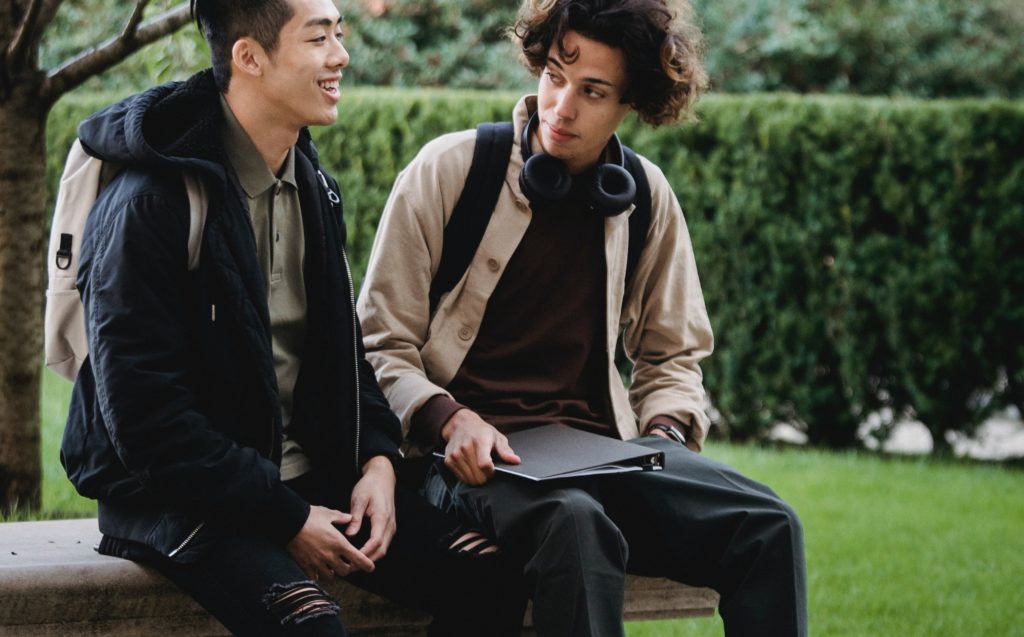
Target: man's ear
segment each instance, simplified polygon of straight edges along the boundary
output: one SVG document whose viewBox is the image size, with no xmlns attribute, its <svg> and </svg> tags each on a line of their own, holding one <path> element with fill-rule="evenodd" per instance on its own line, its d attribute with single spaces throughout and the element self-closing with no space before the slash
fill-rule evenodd
<svg viewBox="0 0 1024 637">
<path fill-rule="evenodd" d="M 268 58 L 262 46 L 252 38 L 248 37 L 242 37 L 235 42 L 232 48 L 232 65 L 238 72 L 255 77 L 261 76 L 263 71 L 264 66 L 267 62 Z"/>
</svg>

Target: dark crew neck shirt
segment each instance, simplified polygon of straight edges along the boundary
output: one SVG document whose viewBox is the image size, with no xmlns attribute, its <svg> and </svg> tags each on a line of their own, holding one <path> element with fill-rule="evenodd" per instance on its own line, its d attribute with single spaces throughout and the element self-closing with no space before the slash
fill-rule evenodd
<svg viewBox="0 0 1024 637">
<path fill-rule="evenodd" d="M 608 415 L 607 364 L 604 342 L 605 322 L 606 268 L 604 250 L 604 218 L 590 209 L 584 192 L 578 186 L 561 204 L 534 204 L 532 220 L 488 301 L 477 337 L 456 375 L 446 388 L 456 401 L 437 395 L 412 417 L 412 439 L 432 444 L 440 441 L 440 429 L 454 412 L 466 406 L 503 433 L 555 422 L 611 436 L 616 436 Z"/>
</svg>

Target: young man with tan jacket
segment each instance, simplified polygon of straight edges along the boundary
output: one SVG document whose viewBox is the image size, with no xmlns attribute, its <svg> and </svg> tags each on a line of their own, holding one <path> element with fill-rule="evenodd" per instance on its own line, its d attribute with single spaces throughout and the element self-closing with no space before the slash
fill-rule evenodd
<svg viewBox="0 0 1024 637">
<path fill-rule="evenodd" d="M 433 305 L 428 293 L 441 261 L 446 226 L 467 181 L 477 136 L 474 130 L 445 135 L 427 144 L 397 180 L 381 222 L 359 304 L 368 359 L 402 424 L 408 447 L 445 452 L 444 466 L 458 479 L 453 495 L 455 508 L 494 537 L 522 563 L 533 596 L 535 625 L 539 635 L 622 635 L 624 574 L 658 575 L 718 590 L 728 635 L 806 635 L 806 598 L 801 525 L 795 512 L 766 487 L 700 455 L 708 429 L 699 361 L 712 352 L 712 336 L 684 216 L 666 178 L 651 161 L 638 160 L 649 190 L 650 222 L 635 269 L 626 280 L 630 222 L 638 203 L 615 131 L 630 111 L 652 126 L 672 122 L 691 108 L 706 80 L 697 53 L 700 35 L 685 22 L 685 6 L 663 0 L 526 1 L 514 30 L 527 65 L 539 78 L 538 95 L 521 98 L 513 113 L 513 146 L 496 206 L 464 276 Z M 665 470 L 534 483 L 494 473 L 494 459 L 514 464 L 520 461 L 505 436 L 513 431 L 557 422 L 613 438 L 631 440 L 665 453 Z M 628 392 L 613 361 L 619 335 L 635 368 Z"/>
</svg>

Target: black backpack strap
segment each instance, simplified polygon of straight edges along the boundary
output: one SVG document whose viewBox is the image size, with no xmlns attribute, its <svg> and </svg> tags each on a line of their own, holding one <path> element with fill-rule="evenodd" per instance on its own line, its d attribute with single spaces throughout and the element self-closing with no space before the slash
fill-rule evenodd
<svg viewBox="0 0 1024 637">
<path fill-rule="evenodd" d="M 477 134 L 472 162 L 463 191 L 444 230 L 442 254 L 438 269 L 432 281 L 429 294 L 431 316 L 439 304 L 441 296 L 453 289 L 468 268 L 478 248 L 498 200 L 512 150 L 514 133 L 512 122 L 482 123 L 477 126 Z"/>
<path fill-rule="evenodd" d="M 627 147 L 623 146 L 626 167 L 634 179 L 636 186 L 635 208 L 629 219 L 628 250 L 625 283 L 628 288 L 646 242 L 651 219 L 651 192 L 645 171 L 639 158 L 636 153 Z"/>
</svg>

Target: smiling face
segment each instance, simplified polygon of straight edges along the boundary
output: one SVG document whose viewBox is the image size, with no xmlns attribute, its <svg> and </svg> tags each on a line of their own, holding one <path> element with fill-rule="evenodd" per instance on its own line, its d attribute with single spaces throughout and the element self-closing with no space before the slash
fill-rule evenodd
<svg viewBox="0 0 1024 637">
<path fill-rule="evenodd" d="M 277 123 L 297 130 L 305 126 L 332 124 L 337 118 L 337 107 L 342 70 L 349 63 L 349 55 L 342 43 L 341 21 L 340 14 L 331 0 L 289 0 L 295 14 L 282 28 L 276 48 L 265 59 L 262 68 L 260 94 L 265 110 L 264 115 Z"/>
<path fill-rule="evenodd" d="M 532 140 L 546 153 L 563 160 L 572 174 L 579 174 L 596 164 L 609 140 L 630 109 L 630 105 L 619 103 L 626 86 L 627 78 L 623 53 L 619 50 L 569 31 L 563 38 L 564 49 L 569 55 L 578 54 L 571 64 L 561 58 L 557 41 L 550 49 L 546 67 L 541 75 L 538 92 L 538 114 L 539 124 Z"/>
</svg>

